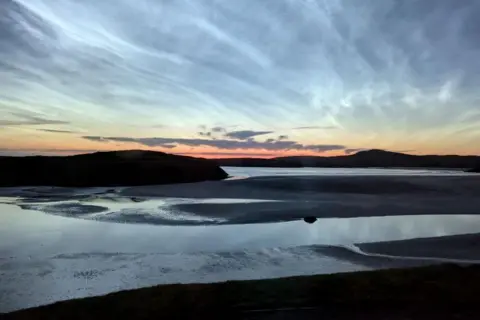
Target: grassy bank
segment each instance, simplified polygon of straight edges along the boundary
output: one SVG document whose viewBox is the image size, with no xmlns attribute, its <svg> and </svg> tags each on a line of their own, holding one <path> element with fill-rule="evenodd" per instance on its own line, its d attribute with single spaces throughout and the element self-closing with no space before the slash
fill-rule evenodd
<svg viewBox="0 0 480 320">
<path fill-rule="evenodd" d="M 383 319 L 386 314 L 388 319 L 414 319 L 434 316 L 438 319 L 463 319 L 480 318 L 480 266 L 461 267 L 452 265 L 444 265 L 419 268 L 298 277 L 266 280 L 246 281 L 234 281 L 211 284 L 166 285 L 114 293 L 103 296 L 59 302 L 54 304 L 15 312 L 7 315 L 7 319 L 86 319 L 127 318 L 134 319 L 165 318 L 169 316 L 196 316 L 213 313 L 236 318 L 268 319 L 276 315 L 309 318 L 319 314 L 328 315 L 333 319 L 344 319 L 361 315 L 373 319 Z M 271 311 L 279 308 L 294 308 L 295 310 Z"/>
</svg>

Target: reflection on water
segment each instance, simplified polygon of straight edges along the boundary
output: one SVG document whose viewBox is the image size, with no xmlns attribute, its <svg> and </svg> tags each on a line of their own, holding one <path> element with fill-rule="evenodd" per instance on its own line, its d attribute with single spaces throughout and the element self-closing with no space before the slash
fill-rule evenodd
<svg viewBox="0 0 480 320">
<path fill-rule="evenodd" d="M 303 220 L 281 223 L 251 224 L 246 225 L 168 226 L 112 223 L 70 218 L 29 210 L 23 210 L 12 204 L 0 204 L 0 313 L 67 299 L 103 294 L 114 291 L 137 288 L 156 284 L 186 282 L 210 282 L 231 280 L 255 279 L 340 272 L 348 272 L 406 265 L 399 262 L 389 262 L 348 257 L 348 253 L 337 247 L 321 247 L 317 245 L 336 245 L 388 240 L 394 240 L 477 232 L 480 228 L 480 216 L 408 216 L 341 219 L 319 219 L 313 224 L 307 224 Z"/>
<path fill-rule="evenodd" d="M 308 224 L 301 220 L 292 222 L 235 225 L 181 226 L 157 226 L 89 221 L 47 215 L 37 211 L 22 210 L 15 206 L 2 204 L 0 208 L 0 247 L 4 249 L 18 243 L 17 245 L 28 244 L 24 251 L 16 250 L 17 255 L 46 243 L 42 250 L 50 250 L 54 252 L 66 250 L 70 252 L 88 251 L 154 252 L 159 253 L 225 251 L 320 244 L 325 245 L 341 245 L 357 243 L 385 241 L 473 233 L 480 231 L 480 216 L 472 215 L 449 215 L 403 216 L 348 218 L 343 219 L 333 218 L 318 219 L 314 224 Z"/>
<path fill-rule="evenodd" d="M 270 176 L 320 176 L 324 175 L 328 176 L 335 175 L 335 176 L 342 175 L 354 176 L 361 175 L 398 175 L 402 176 L 423 175 L 430 176 L 469 175 L 462 170 L 449 169 L 421 169 L 423 168 L 405 169 L 377 168 L 307 168 L 290 168 L 246 167 L 222 167 L 231 177 L 247 177 Z"/>
</svg>

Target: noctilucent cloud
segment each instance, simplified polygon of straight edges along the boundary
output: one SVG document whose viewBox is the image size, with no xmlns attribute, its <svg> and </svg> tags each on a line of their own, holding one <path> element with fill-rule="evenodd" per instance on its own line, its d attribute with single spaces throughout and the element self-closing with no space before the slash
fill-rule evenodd
<svg viewBox="0 0 480 320">
<path fill-rule="evenodd" d="M 281 0 L 269 1 L 247 0 L 81 0 L 0 0 L 0 154 L 68 154 L 99 150 L 128 149 L 150 149 L 205 157 L 350 154 L 362 149 L 377 148 L 421 154 L 480 154 L 480 0 L 439 0 L 433 1 L 401 0 Z"/>
</svg>

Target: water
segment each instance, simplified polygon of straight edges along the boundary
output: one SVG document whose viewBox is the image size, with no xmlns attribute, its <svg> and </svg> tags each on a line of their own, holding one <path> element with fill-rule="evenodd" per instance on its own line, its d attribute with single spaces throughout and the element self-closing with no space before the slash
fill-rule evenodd
<svg viewBox="0 0 480 320">
<path fill-rule="evenodd" d="M 0 313 L 72 298 L 103 294 L 110 292 L 167 283 L 212 282 L 216 281 L 254 279 L 325 273 L 346 272 L 413 265 L 409 260 L 365 256 L 354 244 L 476 233 L 480 230 L 480 215 L 429 215 L 345 218 L 323 218 L 312 224 L 305 223 L 299 217 L 286 222 L 241 224 L 231 224 L 228 214 L 214 215 L 207 211 L 203 214 L 179 210 L 179 205 L 217 204 L 237 206 L 274 204 L 269 212 L 280 206 L 288 212 L 287 202 L 282 200 L 214 198 L 140 198 L 125 197 L 107 188 L 73 189 L 41 187 L 2 189 L 1 193 L 8 196 L 0 199 Z M 229 174 L 239 176 L 286 175 L 329 175 L 333 172 L 347 174 L 351 170 L 325 169 L 226 168 Z M 401 174 L 398 170 L 352 169 L 356 175 Z M 435 175 L 439 172 L 416 170 L 407 173 L 418 175 Z M 347 199 L 345 195 L 336 195 L 340 199 Z M 460 174 L 453 172 L 443 173 L 449 175 Z M 300 200 L 298 206 L 305 205 Z M 322 204 L 323 198 L 316 205 Z"/>
<path fill-rule="evenodd" d="M 471 175 L 471 173 L 466 173 L 462 170 L 450 169 L 434 169 L 422 168 L 406 169 L 372 168 L 285 168 L 251 167 L 223 167 L 224 170 L 230 175 L 234 177 L 247 177 L 270 176 L 320 176 L 324 175 L 328 176 L 333 175 L 345 175 L 364 176 L 373 175 L 392 176 L 396 175 L 403 176 L 449 176 L 454 175 L 456 176 Z"/>
<path fill-rule="evenodd" d="M 52 255 L 60 253 L 99 252 L 156 253 L 188 253 L 251 250 L 257 250 L 267 248 L 280 248 L 309 245 L 343 245 L 363 243 L 472 233 L 480 231 L 480 215 L 445 215 L 405 216 L 351 218 L 331 218 L 319 219 L 315 224 L 307 224 L 303 220 L 278 223 L 244 224 L 216 226 L 212 225 L 194 226 L 157 226 L 121 223 L 112 223 L 92 221 L 54 216 L 31 210 L 23 210 L 11 205 L 1 204 L 0 209 L 0 247 L 3 256 L 30 256 L 39 253 L 43 255 Z"/>
<path fill-rule="evenodd" d="M 449 235 L 476 232 L 480 229 L 480 216 L 409 216 L 338 219 L 320 219 L 311 226 L 302 221 L 260 224 L 209 226 L 158 226 L 90 221 L 46 214 L 38 211 L 22 210 L 12 205 L 2 204 L 0 208 L 0 268 L 2 275 L 0 282 L 0 311 L 4 312 L 66 299 L 103 294 L 110 292 L 165 283 L 190 282 L 210 282 L 230 280 L 256 279 L 300 275 L 368 270 L 385 267 L 381 261 L 373 265 L 350 259 L 339 258 L 334 248 L 319 249 L 318 245 L 349 245 L 355 243 Z"/>
</svg>

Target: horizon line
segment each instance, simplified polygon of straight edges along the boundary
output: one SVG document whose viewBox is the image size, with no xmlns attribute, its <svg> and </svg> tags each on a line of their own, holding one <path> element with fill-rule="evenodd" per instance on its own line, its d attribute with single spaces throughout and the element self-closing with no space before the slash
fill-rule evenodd
<svg viewBox="0 0 480 320">
<path fill-rule="evenodd" d="M 472 154 L 465 155 L 453 154 L 414 154 L 407 151 L 411 150 L 401 151 L 393 151 L 382 149 L 370 148 L 372 149 L 362 149 L 354 152 L 331 155 L 315 155 L 309 154 L 287 155 L 280 155 L 272 153 L 256 153 L 240 152 L 236 153 L 224 152 L 170 152 L 162 150 L 148 149 L 110 149 L 106 150 L 100 149 L 53 149 L 0 149 L 0 156 L 15 156 L 19 157 L 32 156 L 68 156 L 101 152 L 124 151 L 132 151 L 136 150 L 141 151 L 146 151 L 161 152 L 169 154 L 210 159 L 239 159 L 243 158 L 262 159 L 268 159 L 292 157 L 311 157 L 328 158 L 342 156 L 351 156 L 363 151 L 367 151 L 376 150 L 394 153 L 405 154 L 415 156 L 464 156 L 479 157 L 480 155 Z"/>
</svg>

